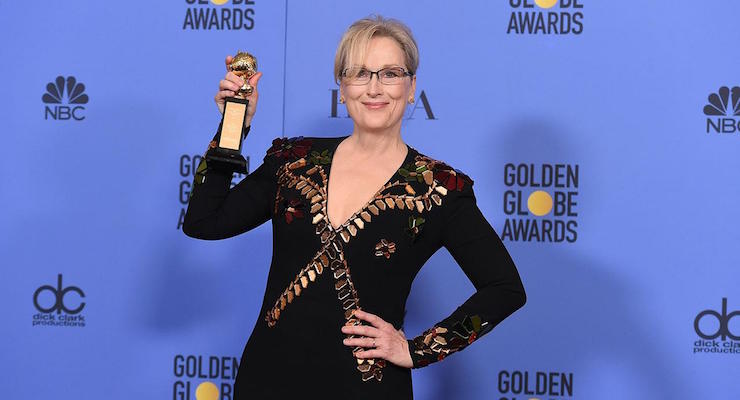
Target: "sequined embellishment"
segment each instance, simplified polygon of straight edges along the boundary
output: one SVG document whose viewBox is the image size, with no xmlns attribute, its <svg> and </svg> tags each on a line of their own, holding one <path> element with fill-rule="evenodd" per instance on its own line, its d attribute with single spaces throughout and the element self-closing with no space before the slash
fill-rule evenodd
<svg viewBox="0 0 740 400">
<path fill-rule="evenodd" d="M 267 150 L 267 155 L 276 156 L 274 157 L 289 159 L 295 159 L 305 157 L 312 144 L 311 139 L 305 139 L 301 136 L 297 137 L 291 138 L 277 138 L 273 140 L 271 148 Z"/>
<path fill-rule="evenodd" d="M 395 253 L 396 247 L 395 242 L 390 242 L 385 239 L 381 239 L 381 241 L 375 245 L 375 256 L 380 257 L 384 257 L 389 260 L 391 254 Z"/>
<path fill-rule="evenodd" d="M 409 182 L 417 181 L 425 183 L 429 185 L 436 181 L 443 187 L 448 190 L 454 190 L 461 191 L 466 183 L 472 185 L 473 181 L 470 177 L 460 171 L 455 169 L 441 161 L 435 160 L 425 156 L 420 155 L 415 157 L 415 161 L 404 166 L 398 172 Z"/>
<path fill-rule="evenodd" d="M 435 326 L 427 330 L 412 340 L 414 347 L 411 354 L 416 367 L 422 367 L 434 362 L 442 360 L 447 356 L 466 347 L 478 338 L 488 332 L 492 329 L 492 325 L 477 315 L 470 316 L 466 315 L 462 321 L 456 322 L 449 329 L 442 326 Z"/>
<path fill-rule="evenodd" d="M 406 232 L 411 239 L 412 243 L 415 242 L 422 229 L 424 225 L 425 219 L 421 217 L 416 217 L 410 216 L 408 220 L 408 229 L 407 227 Z"/>
<path fill-rule="evenodd" d="M 311 151 L 310 156 L 308 161 L 313 164 L 318 165 L 326 165 L 331 163 L 332 156 L 332 152 L 327 149 L 321 152 L 315 151 Z"/>
<path fill-rule="evenodd" d="M 426 183 L 426 189 L 418 193 L 410 184 L 410 179 L 392 181 L 383 186 L 372 199 L 336 229 L 330 223 L 327 216 L 327 198 L 328 176 L 323 166 L 331 164 L 332 151 L 311 151 L 312 140 L 300 137 L 291 139 L 279 138 L 274 140 L 268 155 L 285 159 L 276 172 L 278 185 L 273 214 L 278 215 L 278 204 L 284 201 L 282 193 L 289 190 L 298 191 L 305 201 L 287 202 L 285 219 L 288 223 L 304 216 L 306 209 L 311 215 L 310 220 L 321 243 L 321 247 L 310 261 L 302 268 L 288 285 L 264 318 L 270 328 L 278 323 L 281 313 L 306 290 L 310 290 L 311 283 L 319 280 L 327 268 L 334 281 L 334 286 L 338 300 L 344 312 L 345 325 L 369 325 L 364 321 L 354 317 L 354 312 L 361 309 L 359 296 L 355 288 L 350 269 L 343 250 L 343 243 L 347 243 L 384 211 L 396 209 L 420 213 L 442 204 L 442 197 L 446 195 L 448 189 L 434 178 L 435 166 L 443 164 L 423 156 L 416 155 L 416 165 L 420 179 L 414 175 L 414 180 Z M 358 370 L 363 381 L 374 379 L 381 382 L 386 363 L 384 359 L 370 358 L 366 359 L 356 358 Z M 383 239 L 375 249 L 377 257 L 388 257 L 395 252 L 395 244 Z M 413 227 L 417 235 L 424 218 L 415 217 Z M 353 353 L 365 349 L 359 346 L 352 349 Z M 400 193 L 390 193 L 398 189 L 402 189 Z M 360 336 L 347 335 L 348 339 Z M 399 174 L 404 177 L 403 171 L 399 170 Z"/>
<path fill-rule="evenodd" d="M 303 202 L 299 198 L 294 198 L 289 201 L 286 201 L 285 210 L 285 217 L 286 223 L 290 224 L 294 218 L 304 218 L 304 209 L 303 211 L 304 206 Z"/>
<path fill-rule="evenodd" d="M 199 185 L 205 183 L 206 177 L 208 170 L 207 162 L 204 156 L 196 168 L 194 180 L 194 185 Z M 192 197 L 194 191 L 190 191 L 190 197 Z"/>
</svg>

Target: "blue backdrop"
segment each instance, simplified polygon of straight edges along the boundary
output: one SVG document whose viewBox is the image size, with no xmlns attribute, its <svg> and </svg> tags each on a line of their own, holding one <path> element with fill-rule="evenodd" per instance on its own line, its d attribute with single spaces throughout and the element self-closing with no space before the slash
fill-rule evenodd
<svg viewBox="0 0 740 400">
<path fill-rule="evenodd" d="M 739 3 L 730 0 L 661 2 L 576 0 L 372 1 L 181 0 L 164 2 L 0 2 L 0 68 L 5 79 L 1 112 L 3 143 L 0 227 L 2 325 L 0 345 L 2 391 L 7 399 L 230 399 L 236 364 L 258 315 L 270 261 L 271 235 L 269 223 L 228 241 L 205 242 L 187 238 L 179 228 L 194 170 L 221 117 L 212 101 L 228 55 L 241 48 L 257 55 L 261 72 L 259 109 L 243 151 L 255 169 L 274 136 L 344 136 L 353 126 L 338 98 L 332 74 L 334 51 L 344 29 L 355 20 L 375 12 L 402 20 L 414 30 L 421 52 L 415 105 L 409 106 L 402 130 L 405 140 L 417 149 L 461 169 L 475 179 L 478 205 L 504 240 L 518 267 L 528 293 L 528 304 L 485 338 L 457 355 L 412 373 L 416 399 L 735 399 L 740 391 L 740 257 L 737 250 L 740 188 L 740 57 L 737 51 Z M 407 306 L 405 332 L 413 337 L 456 309 L 475 289 L 444 249 L 429 261 L 415 281 Z"/>
</svg>

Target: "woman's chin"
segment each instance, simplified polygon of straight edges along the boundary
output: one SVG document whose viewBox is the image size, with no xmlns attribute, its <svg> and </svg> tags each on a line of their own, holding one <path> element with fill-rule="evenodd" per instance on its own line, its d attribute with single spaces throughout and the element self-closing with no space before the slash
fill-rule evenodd
<svg viewBox="0 0 740 400">
<path fill-rule="evenodd" d="M 378 132 L 391 131 L 394 126 L 398 125 L 398 122 L 394 123 L 394 122 L 387 119 L 380 120 L 366 120 L 360 123 L 356 124 L 358 130 L 370 132 Z"/>
</svg>

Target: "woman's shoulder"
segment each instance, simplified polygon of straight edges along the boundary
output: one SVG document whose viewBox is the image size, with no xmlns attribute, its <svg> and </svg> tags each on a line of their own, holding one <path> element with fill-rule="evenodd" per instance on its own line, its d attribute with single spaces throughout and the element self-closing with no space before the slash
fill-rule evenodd
<svg viewBox="0 0 740 400">
<path fill-rule="evenodd" d="M 468 175 L 459 169 L 452 166 L 444 161 L 429 156 L 409 146 L 411 151 L 413 151 L 413 161 L 403 167 L 398 172 L 408 180 L 415 180 L 420 183 L 442 187 L 447 191 L 458 191 L 471 190 L 474 183 L 473 179 Z"/>
<path fill-rule="evenodd" d="M 272 158 L 280 160 L 284 162 L 297 160 L 302 158 L 313 157 L 330 156 L 331 149 L 333 144 L 342 139 L 342 137 L 323 137 L 301 136 L 286 137 L 282 136 L 274 138 L 271 146 L 266 152 L 265 158 Z"/>
</svg>

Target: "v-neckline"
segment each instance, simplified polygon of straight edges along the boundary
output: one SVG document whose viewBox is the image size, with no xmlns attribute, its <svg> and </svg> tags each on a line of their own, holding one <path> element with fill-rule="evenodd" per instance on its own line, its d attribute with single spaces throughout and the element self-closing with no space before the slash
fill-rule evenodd
<svg viewBox="0 0 740 400">
<path fill-rule="evenodd" d="M 350 135 L 338 137 L 335 143 L 332 146 L 332 151 L 330 155 L 330 161 L 328 165 L 326 195 L 326 208 L 325 213 L 327 224 L 334 232 L 338 232 L 356 218 L 364 211 L 368 208 L 368 206 L 376 200 L 376 198 L 388 184 L 392 182 L 399 172 L 410 160 L 412 156 L 413 147 L 407 144 L 405 144 L 407 148 L 407 153 L 401 163 L 391 176 L 377 189 L 369 200 L 359 209 L 352 214 L 337 227 L 334 226 L 329 216 L 328 208 L 329 200 L 329 187 L 334 161 L 334 157 L 339 144 L 349 137 Z"/>
</svg>

